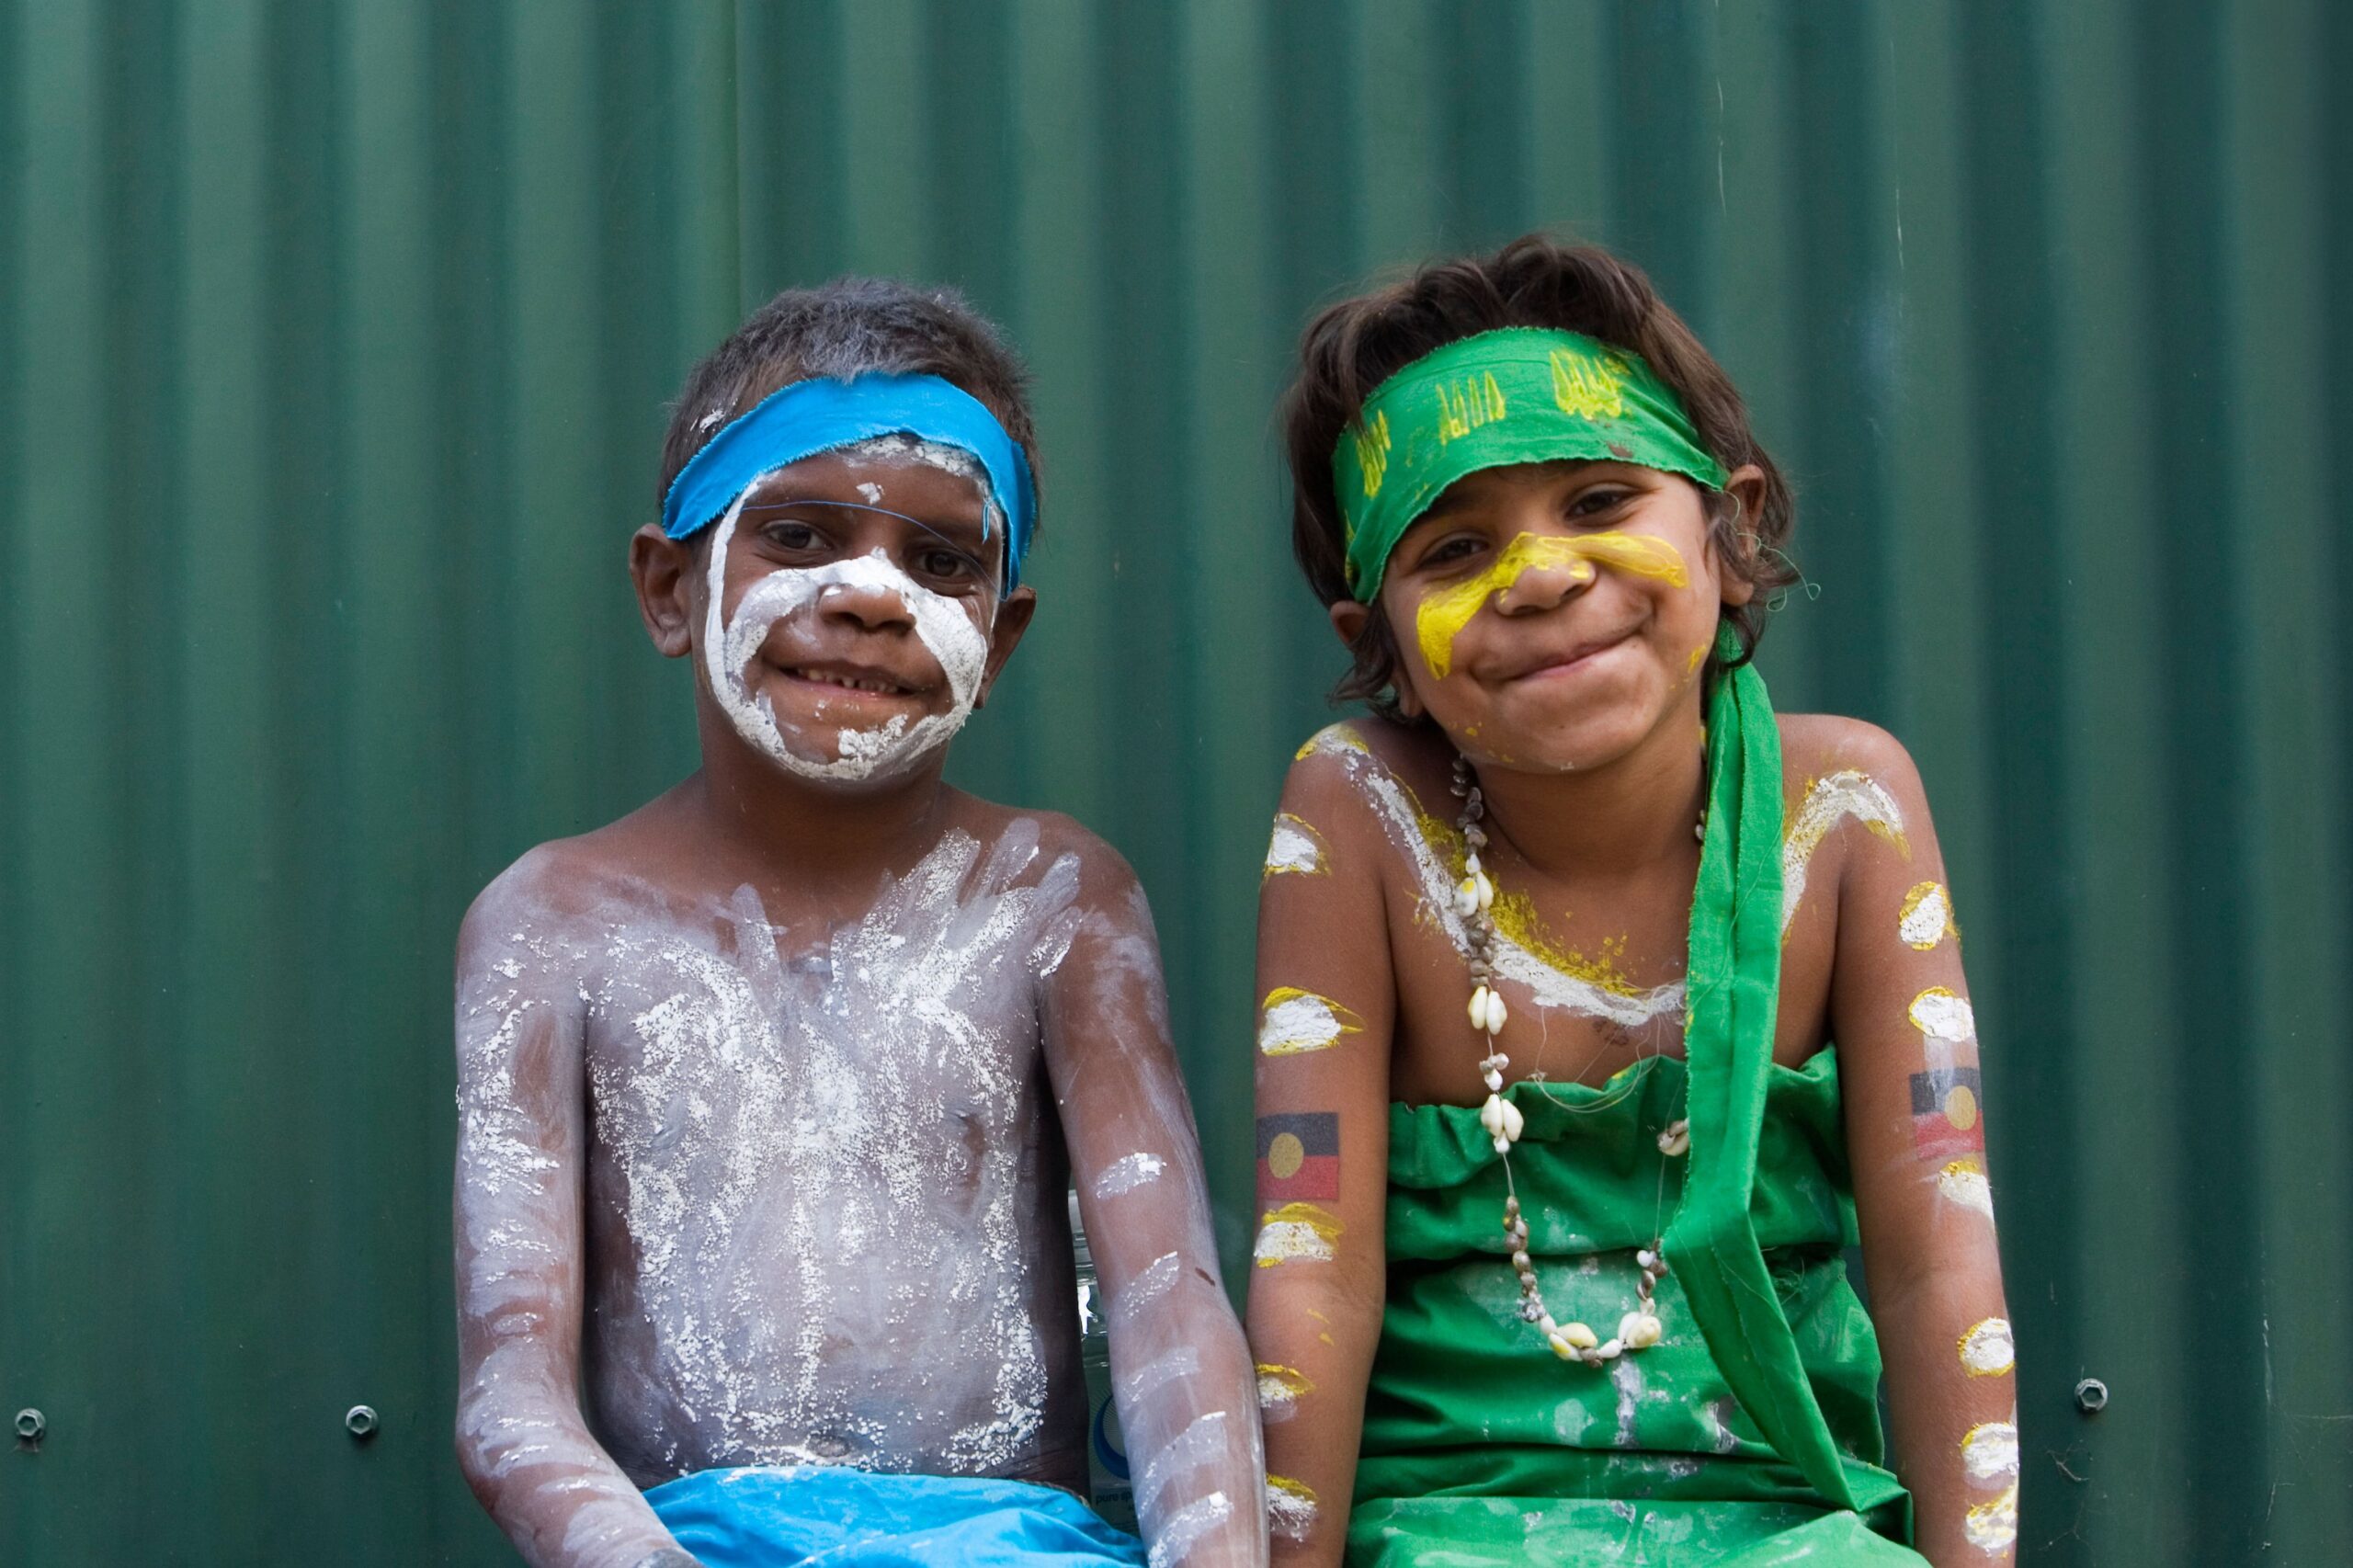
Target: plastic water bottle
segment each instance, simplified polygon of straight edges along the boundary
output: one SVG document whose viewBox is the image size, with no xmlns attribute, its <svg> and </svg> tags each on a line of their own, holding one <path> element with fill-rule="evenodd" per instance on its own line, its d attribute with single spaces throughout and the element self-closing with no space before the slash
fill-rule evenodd
<svg viewBox="0 0 2353 1568">
<path fill-rule="evenodd" d="M 1091 1489 L 1095 1509 L 1107 1522 L 1132 1532 L 1137 1524 L 1128 1460 L 1124 1450 L 1112 1388 L 1107 1322 L 1103 1298 L 1080 1217 L 1076 1192 L 1069 1194 L 1070 1228 L 1073 1235 L 1081 1336 L 1081 1354 L 1088 1398 L 1089 1426 L 1087 1442 Z"/>
</svg>

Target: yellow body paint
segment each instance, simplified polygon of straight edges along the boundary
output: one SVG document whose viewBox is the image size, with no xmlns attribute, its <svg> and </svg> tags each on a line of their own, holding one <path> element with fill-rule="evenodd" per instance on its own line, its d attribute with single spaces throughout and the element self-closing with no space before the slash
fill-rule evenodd
<svg viewBox="0 0 2353 1568">
<path fill-rule="evenodd" d="M 1620 966 L 1629 939 L 1625 934 L 1603 939 L 1597 957 L 1568 946 L 1549 930 L 1533 899 L 1524 892 L 1497 890 L 1490 913 L 1498 932 L 1562 975 L 1608 994 L 1631 998 L 1643 997 L 1652 989 L 1637 983 Z M 1422 836 L 1442 865 L 1460 865 L 1466 848 L 1455 825 L 1422 812 L 1415 802 Z M 1423 924 L 1436 924 L 1436 913 L 1426 904 L 1422 911 Z"/>
<path fill-rule="evenodd" d="M 1984 1320 L 1971 1328 L 1961 1338 L 1959 1345 L 1959 1356 L 1965 1371 L 1972 1377 L 1999 1376 L 2009 1373 L 2015 1366 L 2015 1353 L 2010 1325 L 2006 1319 L 1995 1317 Z"/>
<path fill-rule="evenodd" d="M 1287 1262 L 1330 1261 L 1335 1256 L 1333 1244 L 1342 1233 L 1341 1222 L 1328 1211 L 1310 1202 L 1294 1201 L 1263 1213 L 1253 1256 L 1259 1267 L 1269 1267 Z"/>
<path fill-rule="evenodd" d="M 1317 755 L 1367 755 L 1370 749 L 1347 722 L 1341 722 L 1327 726 L 1312 736 L 1299 747 L 1294 756 L 1294 761 L 1302 761 Z"/>
<path fill-rule="evenodd" d="M 1709 653 L 1709 645 L 1702 644 L 1692 651 L 1687 665 L 1687 680 L 1699 673 Z M 1701 725 L 1702 744 L 1704 744 L 1705 726 Z"/>
<path fill-rule="evenodd" d="M 1964 1468 L 1972 1482 L 1981 1486 L 2004 1485 L 2016 1483 L 2019 1475 L 2018 1434 L 2014 1421 L 1984 1423 L 1972 1427 L 1961 1440 L 1961 1449 Z"/>
<path fill-rule="evenodd" d="M 1279 1364 L 1258 1363 L 1256 1368 L 1262 1420 L 1270 1423 L 1285 1420 L 1296 1413 L 1299 1400 L 1314 1390 L 1313 1382 L 1298 1369 Z"/>
<path fill-rule="evenodd" d="M 1944 887 L 1934 881 L 1921 881 L 1908 890 L 1899 912 L 1899 936 L 1910 948 L 1924 951 L 1933 949 L 1949 936 L 1958 938 L 1960 932 L 1952 915 L 1949 895 Z"/>
<path fill-rule="evenodd" d="M 1277 1539 L 1296 1542 L 1303 1540 L 1312 1530 L 1318 1510 L 1317 1494 L 1302 1482 L 1270 1472 L 1266 1475 L 1267 1516 L 1270 1534 Z"/>
<path fill-rule="evenodd" d="M 1964 1530 L 1970 1543 L 1989 1553 L 2004 1551 L 2015 1544 L 2018 1531 L 2017 1487 L 2013 1484 L 1992 1501 L 1970 1508 L 1964 1517 Z"/>
<path fill-rule="evenodd" d="M 1908 1008 L 1908 1019 L 1927 1039 L 1962 1044 L 1975 1040 L 1973 1010 L 1968 1001 L 1945 986 L 1932 986 L 1917 994 Z"/>
<path fill-rule="evenodd" d="M 1327 853 L 1324 840 L 1313 825 L 1295 814 L 1284 812 L 1276 817 L 1262 878 L 1283 874 L 1320 875 L 1327 870 Z"/>
<path fill-rule="evenodd" d="M 1683 557 L 1667 542 L 1651 536 L 1604 532 L 1574 536 L 1520 534 L 1483 570 L 1462 583 L 1435 590 L 1416 608 L 1416 633 L 1423 658 L 1434 676 L 1443 678 L 1449 673 L 1454 639 L 1494 595 L 1508 588 L 1526 572 L 1540 568 L 1565 568 L 1574 582 L 1591 582 L 1599 564 L 1682 587 L 1689 582 Z"/>
<path fill-rule="evenodd" d="M 1347 1035 L 1363 1031 L 1363 1020 L 1351 1010 L 1327 997 L 1293 987 L 1278 987 L 1266 996 L 1257 1046 L 1262 1055 L 1272 1056 L 1297 1054 L 1329 1049 Z"/>
<path fill-rule="evenodd" d="M 1805 890 L 1810 859 L 1824 840 L 1847 816 L 1862 822 L 1871 833 L 1893 846 L 1904 859 L 1911 858 L 1900 807 L 1881 785 L 1859 770 L 1842 769 L 1810 783 L 1786 833 L 1782 855 L 1783 875 L 1782 927 L 1785 938 Z"/>
<path fill-rule="evenodd" d="M 1990 1184 L 1981 1160 L 1975 1156 L 1967 1156 L 1947 1164 L 1938 1174 L 1938 1193 L 1949 1201 L 1981 1213 L 1990 1221 L 1995 1218 Z"/>
</svg>

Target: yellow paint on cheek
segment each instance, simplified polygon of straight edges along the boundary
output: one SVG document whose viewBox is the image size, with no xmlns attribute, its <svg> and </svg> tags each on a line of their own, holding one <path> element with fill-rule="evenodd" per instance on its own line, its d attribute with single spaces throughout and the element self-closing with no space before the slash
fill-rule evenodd
<svg viewBox="0 0 2353 1568">
<path fill-rule="evenodd" d="M 1527 572 L 1540 568 L 1564 569 L 1574 582 L 1591 582 L 1599 564 L 1679 587 L 1688 585 L 1688 576 L 1682 555 L 1665 540 L 1651 536 L 1606 532 L 1574 536 L 1518 534 L 1489 565 L 1471 579 L 1430 593 L 1416 608 L 1416 636 L 1425 663 L 1435 677 L 1444 678 L 1450 670 L 1453 643 L 1461 631 L 1494 595 L 1509 588 Z"/>
<path fill-rule="evenodd" d="M 1698 674 L 1709 652 L 1708 645 L 1704 644 L 1693 649 L 1687 665 L 1687 680 Z"/>
<path fill-rule="evenodd" d="M 1310 1202 L 1294 1201 L 1263 1213 L 1253 1256 L 1258 1267 L 1271 1267 L 1282 1263 L 1331 1261 L 1335 1256 L 1334 1244 L 1342 1233 L 1342 1223 L 1328 1211 Z"/>
</svg>

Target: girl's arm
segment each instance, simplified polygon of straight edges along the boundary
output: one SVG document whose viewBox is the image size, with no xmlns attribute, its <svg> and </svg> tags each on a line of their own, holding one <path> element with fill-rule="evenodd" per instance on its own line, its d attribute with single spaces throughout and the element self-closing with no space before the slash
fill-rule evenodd
<svg viewBox="0 0 2353 1568">
<path fill-rule="evenodd" d="M 1086 1231 L 1107 1304 L 1112 1382 L 1131 1470 L 1141 1531 L 1160 1568 L 1253 1568 L 1267 1562 L 1261 1452 L 1248 1349 L 1221 1280 L 1197 1131 L 1171 1040 L 1158 949 L 1145 896 L 1126 865 L 1107 846 L 1090 846 L 1066 952 L 1050 956 L 1043 989 L 1045 1050 Z"/>
<path fill-rule="evenodd" d="M 1849 834 L 1840 874 L 1830 1008 L 1846 1098 L 1846 1121 L 1870 1301 L 1886 1363 L 1898 1470 L 1916 1500 L 1917 1546 L 1939 1568 L 2011 1563 L 2016 1535 L 2019 1466 L 2012 1350 L 1985 1159 L 1980 1057 L 1949 891 L 1922 787 L 1908 755 L 1884 733 L 1857 725 L 1841 758 L 1883 788 L 1902 816 L 1897 835 Z"/>
<path fill-rule="evenodd" d="M 1260 902 L 1256 1059 L 1259 1216 L 1246 1316 L 1266 1429 L 1269 1514 L 1277 1562 L 1337 1564 L 1341 1559 L 1361 1431 L 1365 1392 L 1383 1312 L 1390 1057 L 1395 1003 L 1381 867 L 1381 830 L 1358 793 L 1352 772 L 1378 765 L 1360 754 L 1315 752 L 1293 766 L 1273 834 Z"/>
</svg>

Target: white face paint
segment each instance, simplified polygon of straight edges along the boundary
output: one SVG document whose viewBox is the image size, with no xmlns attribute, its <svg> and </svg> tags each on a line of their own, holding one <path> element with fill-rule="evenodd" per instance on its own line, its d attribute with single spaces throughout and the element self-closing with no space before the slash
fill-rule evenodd
<svg viewBox="0 0 2353 1568">
<path fill-rule="evenodd" d="M 947 744 L 968 719 L 977 699 L 989 650 L 989 639 L 961 601 L 926 590 L 908 577 L 881 551 L 813 568 L 784 568 L 768 574 L 747 589 L 730 618 L 722 619 L 728 549 L 750 488 L 725 513 L 711 546 L 703 646 L 710 691 L 746 741 L 790 772 L 820 781 L 858 781 L 903 776 Z M 767 694 L 755 692 L 745 676 L 777 624 L 816 608 L 826 593 L 843 587 L 895 595 L 914 620 L 916 637 L 938 663 L 949 687 L 950 709 L 911 722 L 903 713 L 870 730 L 839 732 L 837 757 L 829 760 L 796 752 L 779 724 Z"/>
</svg>

